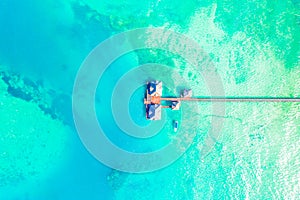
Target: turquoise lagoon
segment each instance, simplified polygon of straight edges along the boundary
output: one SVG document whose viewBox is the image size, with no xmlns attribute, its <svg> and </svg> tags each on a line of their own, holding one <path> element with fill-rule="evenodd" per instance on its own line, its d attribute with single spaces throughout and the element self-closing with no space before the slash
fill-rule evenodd
<svg viewBox="0 0 300 200">
<path fill-rule="evenodd" d="M 72 89 L 76 74 L 85 58 L 99 43 L 112 36 L 127 30 L 144 27 L 158 27 L 172 30 L 183 34 L 195 40 L 208 55 L 222 79 L 226 95 L 231 96 L 282 96 L 293 97 L 300 96 L 300 4 L 299 0 L 275 1 L 217 0 L 209 1 L 203 0 L 175 1 L 167 0 L 145 1 L 97 0 L 35 1 L 2 0 L 0 4 L 0 144 L 0 199 L 268 199 L 297 199 L 300 195 L 300 103 L 227 103 L 225 116 L 213 116 L 210 103 L 194 104 L 179 112 L 163 111 L 163 129 L 155 136 L 148 139 L 135 139 L 125 134 L 115 122 L 110 107 L 110 101 L 115 86 L 120 78 L 141 64 L 156 63 L 170 67 L 171 73 L 167 73 L 161 68 L 157 67 L 149 72 L 149 78 L 157 78 L 169 83 L 173 87 L 163 89 L 166 95 L 176 95 L 184 85 L 174 77 L 176 71 L 196 95 L 210 95 L 201 74 L 179 56 L 166 51 L 154 49 L 142 49 L 120 56 L 104 73 L 99 83 L 95 100 L 98 120 L 103 123 L 108 138 L 122 149 L 135 152 L 147 152 L 159 149 L 172 141 L 178 139 L 172 129 L 172 119 L 182 119 L 184 112 L 190 114 L 191 119 L 196 120 L 196 127 L 179 126 L 179 130 L 189 134 L 196 134 L 191 146 L 177 161 L 165 168 L 154 172 L 137 174 L 122 172 L 103 165 L 88 152 L 79 139 L 74 125 L 72 113 Z M 145 86 L 139 85 L 130 98 L 128 109 L 130 120 L 142 128 L 157 122 L 149 122 L 144 119 L 144 106 L 141 102 Z M 212 117 L 224 117 L 224 124 L 219 137 L 209 155 L 201 160 L 201 150 L 210 127 Z M 149 36 L 149 43 L 155 43 L 155 37 Z"/>
</svg>

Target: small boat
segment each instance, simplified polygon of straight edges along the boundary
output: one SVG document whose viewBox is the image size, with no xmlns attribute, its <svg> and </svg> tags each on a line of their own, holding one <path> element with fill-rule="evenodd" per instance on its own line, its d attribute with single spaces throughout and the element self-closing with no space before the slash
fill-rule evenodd
<svg viewBox="0 0 300 200">
<path fill-rule="evenodd" d="M 173 124 L 174 132 L 177 132 L 178 126 L 178 121 L 176 119 Z"/>
</svg>

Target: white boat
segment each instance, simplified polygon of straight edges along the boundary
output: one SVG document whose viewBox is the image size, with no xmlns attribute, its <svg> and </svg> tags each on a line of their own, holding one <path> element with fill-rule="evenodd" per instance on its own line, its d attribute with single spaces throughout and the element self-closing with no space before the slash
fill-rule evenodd
<svg viewBox="0 0 300 200">
<path fill-rule="evenodd" d="M 178 121 L 176 119 L 173 124 L 174 132 L 177 132 L 178 126 Z"/>
</svg>

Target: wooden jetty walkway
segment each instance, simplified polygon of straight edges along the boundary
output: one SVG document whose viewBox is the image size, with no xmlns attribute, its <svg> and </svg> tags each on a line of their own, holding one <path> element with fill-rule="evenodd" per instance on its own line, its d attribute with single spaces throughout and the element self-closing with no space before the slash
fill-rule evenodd
<svg viewBox="0 0 300 200">
<path fill-rule="evenodd" d="M 300 96 L 299 98 L 295 98 L 277 97 L 193 97 L 175 98 L 177 97 L 171 98 L 160 97 L 156 99 L 155 98 L 156 102 L 165 101 L 190 101 L 209 102 L 300 102 Z"/>
</svg>

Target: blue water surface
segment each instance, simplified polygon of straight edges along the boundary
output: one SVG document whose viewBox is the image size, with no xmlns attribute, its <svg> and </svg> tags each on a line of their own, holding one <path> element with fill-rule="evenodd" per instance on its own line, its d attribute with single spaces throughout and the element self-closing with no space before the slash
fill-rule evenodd
<svg viewBox="0 0 300 200">
<path fill-rule="evenodd" d="M 13 199 L 130 199 L 294 199 L 300 195 L 298 179 L 299 169 L 299 122 L 296 117 L 299 112 L 299 104 L 272 105 L 252 104 L 236 105 L 228 104 L 226 116 L 212 116 L 226 118 L 222 134 L 206 160 L 201 160 L 201 146 L 209 130 L 211 114 L 210 104 L 200 104 L 187 111 L 200 119 L 195 123 L 197 135 L 191 148 L 178 160 L 166 168 L 151 173 L 141 174 L 130 174 L 112 169 L 102 164 L 91 155 L 81 142 L 74 125 L 72 113 L 72 90 L 76 75 L 83 61 L 98 44 L 117 33 L 141 27 L 161 27 L 173 29 L 195 39 L 216 64 L 216 71 L 221 74 L 227 94 L 234 96 L 251 94 L 259 96 L 275 95 L 290 96 L 299 96 L 300 18 L 299 0 L 279 1 L 245 1 L 226 0 L 200 1 L 196 0 L 182 1 L 167 0 L 131 1 L 112 0 L 108 1 L 76 0 L 39 1 L 35 0 L 1 0 L 0 5 L 0 70 L 23 78 L 26 91 L 11 90 L 10 95 L 21 99 L 29 96 L 33 103 L 41 99 L 51 106 L 36 103 L 45 113 L 71 129 L 64 142 L 65 151 L 58 155 L 55 161 L 44 165 L 53 165 L 52 170 L 39 169 L 39 174 L 32 172 L 30 177 L 20 174 L 9 174 L 17 181 L 9 182 L 10 176 L 0 176 L 0 199 L 8 200 Z M 103 123 L 109 139 L 114 143 L 125 150 L 138 152 L 159 149 L 170 142 L 176 135 L 172 128 L 172 120 L 180 120 L 181 112 L 163 111 L 164 129 L 149 140 L 137 139 L 125 134 L 114 121 L 110 101 L 115 85 L 122 76 L 139 65 L 147 63 L 158 63 L 167 65 L 191 82 L 199 96 L 205 93 L 200 76 L 181 60 L 167 52 L 149 50 L 142 52 L 132 52 L 119 58 L 106 70 L 100 80 L 95 101 L 98 120 Z M 143 92 L 145 88 L 141 84 L 131 97 L 128 109 L 132 122 L 143 127 L 150 126 L 152 122 L 146 121 L 144 117 Z M 179 90 L 186 86 L 178 86 L 171 73 L 163 75 L 174 84 L 174 88 L 164 88 L 164 95 L 178 95 Z M 12 86 L 15 80 L 8 75 L 2 79 Z M 46 95 L 34 96 L 36 90 L 46 91 Z M 19 163 L 15 160 L 10 163 L 15 167 Z M 184 125 L 179 123 L 179 129 Z M 186 135 L 191 133 L 186 129 Z M 156 68 L 157 75 L 161 75 Z M 127 91 L 126 84 L 123 91 Z"/>
</svg>

